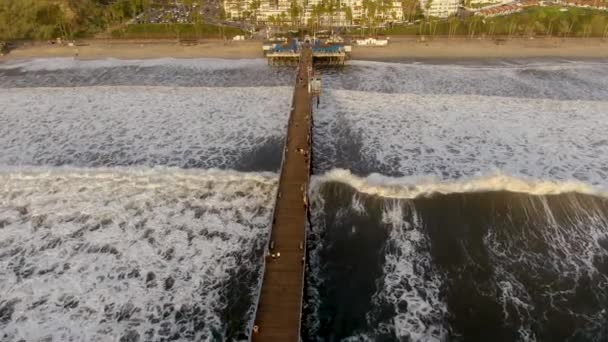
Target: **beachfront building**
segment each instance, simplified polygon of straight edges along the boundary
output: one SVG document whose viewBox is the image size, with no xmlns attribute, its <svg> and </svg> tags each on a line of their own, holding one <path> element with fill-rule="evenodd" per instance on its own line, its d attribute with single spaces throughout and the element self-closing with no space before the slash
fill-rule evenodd
<svg viewBox="0 0 608 342">
<path fill-rule="evenodd" d="M 510 0 L 471 0 L 469 1 L 465 1 L 465 5 L 469 7 L 477 7 L 481 5 L 491 5 L 504 4 L 509 3 L 514 1 Z"/>
<path fill-rule="evenodd" d="M 462 3 L 462 0 L 420 0 L 420 5 L 424 12 L 426 16 L 436 17 L 441 18 L 446 18 L 457 13 L 458 10 Z"/>
<path fill-rule="evenodd" d="M 608 10 L 608 1 L 606 0 L 559 0 L 558 3 L 568 6 L 574 7 L 578 7 L 594 9 L 603 10 Z"/>
<path fill-rule="evenodd" d="M 247 19 L 263 24 L 291 25 L 293 20 L 297 24 L 316 25 L 324 27 L 343 27 L 355 25 L 364 25 L 371 20 L 382 23 L 397 22 L 402 22 L 404 18 L 403 5 L 401 0 L 386 1 L 383 6 L 376 6 L 372 9 L 365 6 L 363 0 L 334 0 L 330 2 L 326 0 L 223 0 L 224 10 L 228 20 L 237 21 Z M 292 17 L 294 6 L 298 8 L 296 18 Z"/>
<path fill-rule="evenodd" d="M 475 13 L 476 16 L 480 16 L 488 18 L 508 15 L 520 12 L 523 10 L 522 6 L 515 4 L 506 4 L 498 6 L 488 7 L 481 10 Z"/>
</svg>

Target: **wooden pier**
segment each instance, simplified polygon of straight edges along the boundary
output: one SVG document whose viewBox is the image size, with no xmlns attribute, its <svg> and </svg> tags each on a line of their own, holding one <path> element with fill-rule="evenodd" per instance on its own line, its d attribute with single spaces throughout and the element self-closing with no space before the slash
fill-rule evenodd
<svg viewBox="0 0 608 342">
<path fill-rule="evenodd" d="M 312 96 L 309 92 L 309 83 L 313 65 L 312 50 L 307 46 L 302 49 L 299 59 L 292 107 L 288 124 L 288 128 L 273 219 L 269 246 L 264 268 L 263 279 L 254 325 L 251 335 L 251 341 L 268 341 L 295 342 L 300 340 L 300 332 L 303 292 L 306 246 L 307 194 L 310 174 L 311 152 Z"/>
<path fill-rule="evenodd" d="M 266 57 L 269 65 L 276 66 L 292 66 L 299 65 L 301 53 L 290 51 L 284 51 L 280 52 L 270 52 L 266 54 Z M 347 60 L 348 60 L 349 56 L 346 52 L 338 52 L 334 53 L 328 52 L 312 52 L 312 63 L 316 65 L 344 65 Z"/>
</svg>

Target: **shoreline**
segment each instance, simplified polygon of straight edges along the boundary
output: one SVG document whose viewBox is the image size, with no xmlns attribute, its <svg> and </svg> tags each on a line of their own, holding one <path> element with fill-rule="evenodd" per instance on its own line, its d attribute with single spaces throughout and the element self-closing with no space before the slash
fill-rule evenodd
<svg viewBox="0 0 608 342">
<path fill-rule="evenodd" d="M 415 37 L 397 37 L 391 39 L 387 47 L 359 47 L 353 48 L 351 59 L 355 60 L 376 61 L 402 61 L 407 60 L 432 61 L 482 60 L 518 59 L 531 58 L 602 59 L 608 58 L 608 41 L 600 38 L 538 38 L 530 39 L 518 38 L 498 41 L 490 38 L 481 39 L 455 38 L 436 38 L 432 40 L 421 42 Z"/>
<path fill-rule="evenodd" d="M 608 41 L 600 38 L 542 38 L 528 39 L 518 38 L 505 40 L 456 38 L 436 38 L 426 41 L 418 41 L 419 37 L 392 37 L 388 46 L 382 47 L 365 47 L 353 46 L 351 60 L 395 62 L 402 61 L 432 61 L 486 60 L 537 58 L 593 59 L 608 59 Z M 196 45 L 186 46 L 175 40 L 90 40 L 76 46 L 59 46 L 46 43 L 26 43 L 0 58 L 0 62 L 39 58 L 70 57 L 86 60 L 113 58 L 120 59 L 193 58 L 249 59 L 264 58 L 260 40 L 238 41 L 208 40 L 200 41 Z"/>
</svg>

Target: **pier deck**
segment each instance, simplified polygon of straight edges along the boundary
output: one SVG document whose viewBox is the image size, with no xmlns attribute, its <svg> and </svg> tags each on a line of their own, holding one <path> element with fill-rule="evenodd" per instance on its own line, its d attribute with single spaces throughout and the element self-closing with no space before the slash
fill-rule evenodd
<svg viewBox="0 0 608 342">
<path fill-rule="evenodd" d="M 312 68 L 312 51 L 307 47 L 302 50 L 298 67 L 292 107 L 290 115 L 278 191 L 273 220 L 269 252 L 275 255 L 280 252 L 280 257 L 266 257 L 262 287 L 255 320 L 257 331 L 252 332 L 251 341 L 276 341 L 287 342 L 300 340 L 300 331 L 304 275 L 304 267 L 307 209 L 305 203 L 310 173 L 312 110 L 312 97 L 308 90 L 309 72 Z"/>
<path fill-rule="evenodd" d="M 312 51 L 312 60 L 313 64 L 328 65 L 344 65 L 349 56 L 345 51 L 337 52 Z M 272 51 L 265 54 L 269 65 L 277 66 L 286 65 L 299 65 L 301 53 L 293 51 L 286 51 L 276 52 Z"/>
</svg>

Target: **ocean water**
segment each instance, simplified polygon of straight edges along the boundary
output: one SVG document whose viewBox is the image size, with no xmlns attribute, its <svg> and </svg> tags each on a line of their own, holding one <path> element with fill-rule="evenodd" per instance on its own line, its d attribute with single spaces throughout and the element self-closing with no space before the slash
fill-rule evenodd
<svg viewBox="0 0 608 342">
<path fill-rule="evenodd" d="M 321 69 L 325 90 L 315 114 L 311 216 L 303 324 L 304 341 L 603 341 L 608 339 L 608 128 L 608 64 L 599 61 L 511 60 L 484 63 L 448 64 L 353 62 L 341 69 Z M 1 340 L 24 341 L 225 341 L 246 340 L 252 323 L 270 222 L 291 95 L 292 69 L 267 67 L 264 60 L 149 60 L 145 61 L 44 59 L 0 64 L 0 311 Z"/>
</svg>

